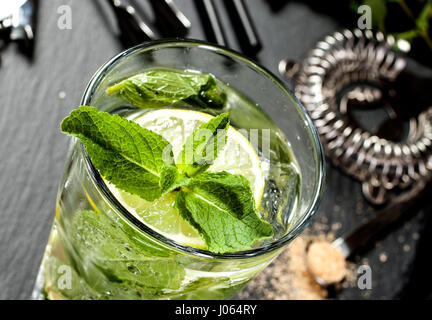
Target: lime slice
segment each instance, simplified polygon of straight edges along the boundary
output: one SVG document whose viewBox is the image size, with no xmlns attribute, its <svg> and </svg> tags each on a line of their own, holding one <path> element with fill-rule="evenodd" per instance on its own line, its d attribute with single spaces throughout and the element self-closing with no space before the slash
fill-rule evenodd
<svg viewBox="0 0 432 320">
<path fill-rule="evenodd" d="M 232 127 L 229 127 L 227 135 L 227 143 L 224 148 L 220 151 L 215 161 L 208 170 L 213 172 L 222 171 L 226 171 L 233 174 L 240 174 L 248 179 L 253 190 L 256 203 L 259 204 L 262 196 L 265 182 L 258 155 L 257 154 L 247 138 L 238 131 Z M 161 134 L 164 138 L 170 142 L 173 147 L 174 157 L 176 160 L 180 153 L 187 138 L 196 129 L 202 124 L 211 120 L 213 116 L 209 114 L 191 110 L 175 109 L 161 109 L 146 113 L 134 121 L 143 127 Z"/>
<path fill-rule="evenodd" d="M 174 206 L 175 194 L 171 193 L 152 202 L 148 202 L 139 197 L 117 189 L 113 185 L 107 184 L 114 196 L 134 215 L 156 231 L 175 241 L 197 248 L 205 248 L 204 242 L 196 230 L 181 218 Z M 219 151 L 218 157 L 208 170 L 212 172 L 225 171 L 234 174 L 240 174 L 249 180 L 258 207 L 260 205 L 265 183 L 264 176 L 258 156 L 248 139 L 233 127 L 229 127 L 227 134 L 227 143 L 223 149 Z M 190 110 L 176 109 L 162 109 L 148 112 L 134 120 L 143 127 L 158 133 L 171 143 L 176 160 L 188 136 L 202 124 L 211 120 L 214 116 L 204 113 Z"/>
<path fill-rule="evenodd" d="M 146 201 L 138 196 L 126 192 L 118 189 L 108 183 L 108 185 L 113 194 L 123 205 L 129 212 L 133 214 L 144 223 L 159 233 L 170 239 L 189 246 L 204 249 L 206 248 L 205 244 L 203 240 L 196 230 L 179 215 L 177 209 L 174 208 L 175 194 L 171 193 L 152 202 Z"/>
</svg>

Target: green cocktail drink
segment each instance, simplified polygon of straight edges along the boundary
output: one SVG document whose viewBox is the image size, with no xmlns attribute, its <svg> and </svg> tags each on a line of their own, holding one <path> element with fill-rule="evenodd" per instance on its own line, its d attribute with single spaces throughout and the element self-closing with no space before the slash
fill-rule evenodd
<svg viewBox="0 0 432 320">
<path fill-rule="evenodd" d="M 225 299 L 231 297 L 267 265 L 304 227 L 315 210 L 321 192 L 323 173 L 321 148 L 316 133 L 304 111 L 271 76 L 254 64 L 233 53 L 201 43 L 189 42 L 169 42 L 142 46 L 131 50 L 110 62 L 97 73 L 86 93 L 82 103 L 122 117 L 162 137 L 172 148 L 174 165 L 185 179 L 179 178 L 167 188 L 160 182 L 160 190 L 153 190 L 153 177 L 138 191 L 129 186 L 131 172 L 102 168 L 111 165 L 96 157 L 95 147 L 81 135 L 72 141 L 59 191 L 56 215 L 35 290 L 34 298 L 63 299 Z M 206 87 L 206 95 L 180 100 L 170 104 L 148 101 L 143 105 L 120 90 L 112 90 L 124 79 L 154 70 L 186 74 L 212 74 L 216 88 Z M 208 164 L 183 165 L 180 161 L 190 136 L 205 125 L 223 119 L 229 112 L 230 126 L 224 127 L 225 142 Z M 279 95 L 262 100 L 291 106 L 294 136 L 284 133 L 263 109 L 264 105 L 247 90 L 242 89 L 242 76 L 253 81 L 241 65 L 261 74 L 254 77 L 262 80 Z M 213 66 L 191 65 L 189 59 L 201 54 L 204 64 L 206 55 L 214 55 Z M 93 109 L 80 109 L 73 115 L 85 120 L 88 115 L 114 117 Z M 228 81 L 220 72 L 226 68 L 238 75 L 237 81 Z M 68 129 L 86 130 L 87 122 L 74 123 Z M 157 84 L 158 99 L 167 86 Z M 210 186 L 222 186 L 222 192 L 217 193 Z M 221 93 L 221 102 L 214 96 L 215 92 Z M 302 146 L 298 156 L 294 145 Z M 126 158 L 130 163 L 137 164 L 135 160 Z M 169 64 L 174 55 L 178 60 Z M 157 149 L 156 144 L 147 147 Z"/>
</svg>

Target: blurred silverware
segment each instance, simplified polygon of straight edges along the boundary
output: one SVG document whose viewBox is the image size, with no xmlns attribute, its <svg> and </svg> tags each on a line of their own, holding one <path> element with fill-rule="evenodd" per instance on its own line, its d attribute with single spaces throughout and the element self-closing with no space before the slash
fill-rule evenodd
<svg viewBox="0 0 432 320">
<path fill-rule="evenodd" d="M 228 12 L 230 16 L 240 45 L 244 53 L 254 55 L 259 52 L 262 47 L 256 30 L 249 13 L 243 0 L 225 0 L 224 2 Z"/>
<path fill-rule="evenodd" d="M 120 32 L 120 38 L 126 46 L 131 46 L 139 44 L 145 41 L 148 41 L 156 39 L 156 36 L 152 29 L 143 21 L 136 12 L 135 8 L 129 4 L 125 4 L 119 0 L 107 0 L 113 10 L 115 14 Z"/>
<path fill-rule="evenodd" d="M 207 41 L 214 42 L 221 46 L 227 46 L 228 42 L 224 30 L 223 30 L 219 15 L 214 3 L 212 0 L 195 0 L 195 4 L 198 12 L 202 21 L 203 27 L 207 37 Z"/>
<path fill-rule="evenodd" d="M 172 0 L 149 0 L 152 6 L 156 16 L 156 24 L 158 28 L 164 35 L 169 36 L 179 36 L 183 37 L 188 33 L 191 27 L 191 23 L 185 15 L 180 11 Z"/>
<path fill-rule="evenodd" d="M 21 51 L 29 56 L 32 56 L 34 48 L 35 20 L 35 13 L 37 4 L 37 0 L 10 0 L 6 1 L 2 1 L 0 5 L 0 34 L 4 41 L 8 42 L 10 41 L 18 43 Z"/>
</svg>

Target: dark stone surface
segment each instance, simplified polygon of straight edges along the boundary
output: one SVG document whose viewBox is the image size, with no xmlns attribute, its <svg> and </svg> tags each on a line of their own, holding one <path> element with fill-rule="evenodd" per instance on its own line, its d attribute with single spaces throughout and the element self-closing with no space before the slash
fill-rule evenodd
<svg viewBox="0 0 432 320">
<path fill-rule="evenodd" d="M 62 172 L 68 140 L 59 130 L 59 123 L 79 102 L 85 87 L 93 73 L 107 60 L 122 50 L 110 24 L 112 17 L 106 6 L 106 1 L 96 0 L 59 0 L 55 1 L 40 1 L 39 20 L 34 59 L 31 63 L 11 45 L 1 52 L 2 62 L 0 69 L 0 103 L 2 110 L 0 121 L 0 273 L 0 299 L 29 299 L 54 215 L 57 186 Z M 298 59 L 320 38 L 341 27 L 333 20 L 300 3 L 279 1 L 277 5 L 271 5 L 263 0 L 247 1 L 264 47 L 257 57 L 261 64 L 276 73 L 279 60 L 286 57 Z M 366 293 L 356 289 L 344 290 L 339 298 L 392 298 L 399 297 L 400 292 L 410 277 L 410 268 L 415 257 L 417 242 L 431 207 L 423 210 L 401 226 L 365 256 L 373 269 L 373 289 Z M 359 184 L 328 166 L 327 190 L 316 220 L 327 217 L 329 226 L 338 221 L 343 227 L 336 231 L 337 235 L 349 230 L 374 213 L 362 197 Z M 193 27 L 189 37 L 203 40 L 203 32 L 191 0 L 176 0 L 177 4 L 191 20 Z M 58 7 L 65 4 L 72 8 L 72 30 L 61 30 L 57 27 Z M 238 48 L 234 35 L 230 30 L 228 37 L 232 48 Z M 230 29 L 222 3 L 218 1 L 225 24 Z M 388 256 L 387 262 L 381 263 L 378 257 L 384 251 Z M 419 284 L 423 280 L 419 273 L 415 278 Z M 413 283 L 410 292 L 416 292 L 417 284 Z M 426 251 L 427 241 L 422 246 Z"/>
</svg>

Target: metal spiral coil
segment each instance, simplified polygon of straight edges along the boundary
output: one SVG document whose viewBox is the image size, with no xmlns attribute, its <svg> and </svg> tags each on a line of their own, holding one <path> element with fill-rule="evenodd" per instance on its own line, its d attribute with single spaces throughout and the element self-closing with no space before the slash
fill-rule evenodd
<svg viewBox="0 0 432 320">
<path fill-rule="evenodd" d="M 409 136 L 401 143 L 382 138 L 363 129 L 346 116 L 348 103 L 364 104 L 379 103 L 384 96 L 392 95 L 391 84 L 406 66 L 406 60 L 392 49 L 394 38 L 385 36 L 379 32 L 357 30 L 336 32 L 318 43 L 300 65 L 281 61 L 280 71 L 286 75 L 294 77 L 296 95 L 307 109 L 319 132 L 326 154 L 336 166 L 363 183 L 363 192 L 367 199 L 375 204 L 383 204 L 389 200 L 389 191 L 402 192 L 429 181 L 432 176 L 432 107 L 409 120 Z"/>
</svg>

